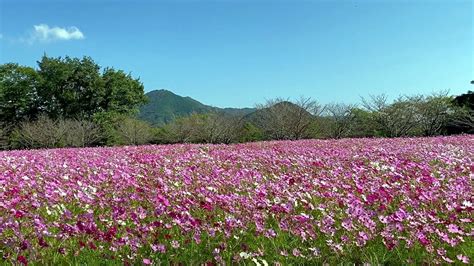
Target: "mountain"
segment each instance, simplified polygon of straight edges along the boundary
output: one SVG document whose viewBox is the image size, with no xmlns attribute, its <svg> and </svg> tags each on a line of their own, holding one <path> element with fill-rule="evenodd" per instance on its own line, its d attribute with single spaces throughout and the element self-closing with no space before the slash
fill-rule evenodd
<svg viewBox="0 0 474 266">
<path fill-rule="evenodd" d="M 277 116 L 284 115 L 285 120 L 292 121 L 296 119 L 299 119 L 307 117 L 312 117 L 311 113 L 310 113 L 304 109 L 297 105 L 288 101 L 283 101 L 275 104 L 271 106 L 260 109 L 253 112 L 248 113 L 243 116 L 244 120 L 250 122 L 255 125 L 260 126 L 266 122 L 266 120 L 273 119 Z"/>
<path fill-rule="evenodd" d="M 221 112 L 230 115 L 246 115 L 255 111 L 253 108 L 219 108 L 207 105 L 189 97 L 185 97 L 177 95 L 170 91 L 166 90 L 154 90 L 145 94 L 148 99 L 148 103 L 142 106 L 139 113 L 139 118 L 148 122 L 154 125 L 161 125 L 170 122 L 176 118 L 186 116 L 195 113 L 200 113 Z"/>
</svg>

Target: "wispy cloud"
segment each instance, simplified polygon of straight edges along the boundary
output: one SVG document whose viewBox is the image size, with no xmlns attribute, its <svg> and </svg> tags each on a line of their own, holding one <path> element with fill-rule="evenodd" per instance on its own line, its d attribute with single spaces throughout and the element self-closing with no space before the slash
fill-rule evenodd
<svg viewBox="0 0 474 266">
<path fill-rule="evenodd" d="M 29 43 L 40 42 L 62 41 L 73 40 L 80 40 L 85 38 L 85 36 L 78 28 L 74 26 L 66 27 L 51 27 L 46 24 L 40 24 L 38 25 L 34 25 L 34 29 L 30 36 L 28 40 Z"/>
</svg>

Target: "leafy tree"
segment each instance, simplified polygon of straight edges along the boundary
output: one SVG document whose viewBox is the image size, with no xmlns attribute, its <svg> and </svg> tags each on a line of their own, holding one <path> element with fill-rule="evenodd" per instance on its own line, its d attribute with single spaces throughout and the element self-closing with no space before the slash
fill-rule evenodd
<svg viewBox="0 0 474 266">
<path fill-rule="evenodd" d="M 243 125 L 243 126 L 240 131 L 239 141 L 242 142 L 248 142 L 259 141 L 264 140 L 264 132 L 259 128 L 253 124 L 249 122 L 248 122 Z"/>
<path fill-rule="evenodd" d="M 121 70 L 116 70 L 112 68 L 106 68 L 102 76 L 104 87 L 104 95 L 103 99 L 100 103 L 101 110 L 109 112 L 115 112 L 121 114 L 128 114 L 136 112 L 141 104 L 146 103 L 147 99 L 144 93 L 144 86 L 138 79 L 134 79 L 130 74 L 127 74 Z"/>
<path fill-rule="evenodd" d="M 351 128 L 349 134 L 350 137 L 374 137 L 380 135 L 377 129 L 377 125 L 374 120 L 373 114 L 366 110 L 359 108 L 353 108 L 351 112 L 353 117 L 352 122 L 350 126 Z"/>
<path fill-rule="evenodd" d="M 93 61 L 91 57 L 76 58 L 64 57 L 53 58 L 44 56 L 38 63 L 39 68 L 38 73 L 41 77 L 41 82 L 38 90 L 43 110 L 51 117 L 56 118 L 60 117 L 69 118 L 84 118 L 91 119 L 96 113 L 103 112 L 112 112 L 122 114 L 130 114 L 135 113 L 140 105 L 146 102 L 143 85 L 138 79 L 134 79 L 130 74 L 126 74 L 121 70 L 116 70 L 112 68 L 107 68 L 101 73 L 100 66 Z"/>
<path fill-rule="evenodd" d="M 453 103 L 457 105 L 457 106 L 464 107 L 469 109 L 474 110 L 474 91 L 468 91 L 467 93 L 459 95 L 453 99 Z"/>
<path fill-rule="evenodd" d="M 82 59 L 66 57 L 51 58 L 45 55 L 38 63 L 39 68 L 38 73 L 41 77 L 41 83 L 39 87 L 39 94 L 41 101 L 41 106 L 48 116 L 55 118 L 63 117 L 68 118 L 90 118 L 95 113 L 100 111 L 100 104 L 104 99 L 104 88 L 100 73 L 100 66 L 95 63 L 90 57 L 83 57 Z"/>
<path fill-rule="evenodd" d="M 39 77 L 33 68 L 17 65 L 19 64 L 7 63 L 9 64 L 0 65 L 0 122 L 8 124 L 14 124 L 24 119 L 33 118 L 38 113 L 37 104 L 38 97 L 37 94 L 37 88 L 39 80 Z"/>
<path fill-rule="evenodd" d="M 453 98 L 452 103 L 454 112 L 450 114 L 449 120 L 447 124 L 444 128 L 448 134 L 474 133 L 474 91 L 468 91 L 468 92 L 457 96 Z"/>
</svg>

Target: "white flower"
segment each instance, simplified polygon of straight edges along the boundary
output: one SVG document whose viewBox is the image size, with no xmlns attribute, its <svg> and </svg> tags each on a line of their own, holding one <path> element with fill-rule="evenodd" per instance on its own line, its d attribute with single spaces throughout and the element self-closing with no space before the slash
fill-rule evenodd
<svg viewBox="0 0 474 266">
<path fill-rule="evenodd" d="M 468 207 L 472 207 L 473 205 L 470 201 L 464 200 L 462 204 L 464 205 L 462 206 Z"/>
<path fill-rule="evenodd" d="M 239 255 L 241 258 L 247 259 L 251 257 L 251 254 L 244 252 L 240 252 Z"/>
<path fill-rule="evenodd" d="M 257 266 L 261 266 L 261 265 L 257 259 L 258 258 L 253 258 L 252 260 L 256 265 Z"/>
</svg>

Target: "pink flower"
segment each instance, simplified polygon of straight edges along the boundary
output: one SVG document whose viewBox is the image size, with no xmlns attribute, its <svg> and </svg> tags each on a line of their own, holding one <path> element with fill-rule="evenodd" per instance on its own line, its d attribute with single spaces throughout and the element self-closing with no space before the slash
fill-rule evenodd
<svg viewBox="0 0 474 266">
<path fill-rule="evenodd" d="M 455 234 L 463 234 L 463 231 L 459 229 L 459 227 L 457 225 L 453 224 L 449 224 L 447 228 L 448 230 L 448 232 Z"/>
<path fill-rule="evenodd" d="M 177 248 L 181 247 L 180 246 L 179 242 L 175 240 L 174 240 L 172 241 L 171 242 L 171 246 L 176 249 Z"/>
<path fill-rule="evenodd" d="M 152 263 L 150 259 L 146 258 L 143 259 L 143 264 L 147 265 L 151 265 L 151 263 Z"/>
<path fill-rule="evenodd" d="M 465 264 L 468 264 L 469 262 L 469 257 L 465 256 L 462 254 L 458 254 L 457 257 L 458 260 Z"/>
<path fill-rule="evenodd" d="M 151 245 L 151 249 L 155 252 L 165 253 L 166 252 L 166 248 L 165 245 L 161 244 L 157 244 L 159 245 Z"/>
<path fill-rule="evenodd" d="M 27 260 L 24 256 L 21 255 L 17 257 L 17 261 L 22 264 L 24 265 L 28 265 L 28 261 Z"/>
<path fill-rule="evenodd" d="M 442 259 L 447 262 L 450 263 L 452 263 L 455 262 L 448 257 L 442 256 Z"/>
<path fill-rule="evenodd" d="M 298 257 L 302 255 L 300 251 L 296 248 L 294 248 L 292 252 L 293 256 Z"/>
<path fill-rule="evenodd" d="M 167 207 L 171 205 L 170 204 L 168 200 L 168 199 L 161 195 L 158 195 L 157 197 L 157 201 Z"/>
</svg>

